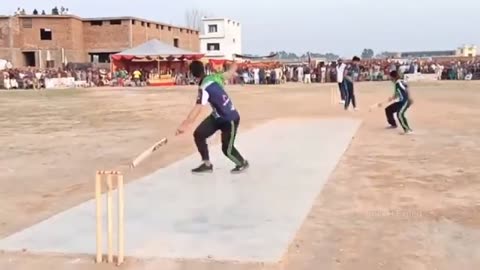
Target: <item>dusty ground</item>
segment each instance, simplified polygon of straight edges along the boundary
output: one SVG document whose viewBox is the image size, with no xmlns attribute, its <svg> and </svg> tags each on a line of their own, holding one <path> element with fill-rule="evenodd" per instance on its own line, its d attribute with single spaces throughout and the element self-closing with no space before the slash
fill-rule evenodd
<svg viewBox="0 0 480 270">
<path fill-rule="evenodd" d="M 416 134 L 412 136 L 400 136 L 397 131 L 386 130 L 382 110 L 369 113 L 367 107 L 391 94 L 392 86 L 388 83 L 363 83 L 358 85 L 357 94 L 361 111 L 354 113 L 343 112 L 339 106 L 330 106 L 330 86 L 291 84 L 271 87 L 229 87 L 236 105 L 242 113 L 242 130 L 273 118 L 290 117 L 318 117 L 347 116 L 363 118 L 364 122 L 343 159 L 320 195 L 279 268 L 291 270 L 344 269 L 361 270 L 384 269 L 393 270 L 442 269 L 475 270 L 480 266 L 480 157 L 480 82 L 441 82 L 413 84 L 416 103 L 408 115 Z M 0 92 L 0 146 L 0 239 L 10 234 L 93 197 L 93 177 L 96 169 L 123 169 L 133 156 L 159 138 L 171 135 L 195 99 L 195 88 L 179 89 L 54 91 L 41 94 L 37 92 Z M 25 269 L 53 270 L 60 269 L 115 269 L 110 266 L 93 264 L 92 258 L 0 253 L 0 269 L 16 270 Z M 130 181 L 195 151 L 189 135 L 174 140 L 140 168 L 126 177 Z M 166 262 L 141 262 L 131 258 L 121 269 L 185 269 L 189 270 L 218 269 L 258 269 L 262 267 L 192 262 L 171 266 Z"/>
</svg>

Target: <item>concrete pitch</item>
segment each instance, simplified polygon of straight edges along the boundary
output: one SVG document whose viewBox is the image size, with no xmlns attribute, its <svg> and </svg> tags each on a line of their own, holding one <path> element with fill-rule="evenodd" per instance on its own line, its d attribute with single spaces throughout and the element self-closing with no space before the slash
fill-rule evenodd
<svg viewBox="0 0 480 270">
<path fill-rule="evenodd" d="M 211 147 L 212 160 L 216 166 L 214 174 L 201 176 L 192 175 L 189 170 L 198 164 L 200 158 L 195 154 L 125 186 L 125 227 L 126 255 L 139 258 L 196 259 L 212 259 L 226 261 L 275 263 L 280 261 L 311 208 L 312 204 L 346 149 L 361 122 L 349 119 L 330 119 L 326 120 L 291 120 L 273 121 L 253 130 L 239 134 L 237 147 L 249 159 L 251 166 L 248 172 L 240 175 L 230 175 L 232 165 L 222 154 L 218 146 Z M 95 254 L 95 201 L 91 200 L 8 237 L 0 241 L 0 250 L 19 251 L 24 249 L 36 253 Z"/>
</svg>

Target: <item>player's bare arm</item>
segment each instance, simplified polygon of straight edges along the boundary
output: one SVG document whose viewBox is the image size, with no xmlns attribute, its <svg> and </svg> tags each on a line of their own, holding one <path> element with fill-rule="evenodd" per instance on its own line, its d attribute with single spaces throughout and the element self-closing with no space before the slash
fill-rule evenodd
<svg viewBox="0 0 480 270">
<path fill-rule="evenodd" d="M 238 67 L 236 63 L 233 63 L 226 72 L 223 73 L 223 76 L 225 80 L 229 80 L 230 79 L 237 73 L 237 69 Z"/>
<path fill-rule="evenodd" d="M 179 135 L 184 133 L 196 120 L 200 114 L 203 108 L 203 105 L 201 104 L 195 104 L 191 110 L 190 111 L 186 118 L 177 129 L 176 135 Z"/>
</svg>

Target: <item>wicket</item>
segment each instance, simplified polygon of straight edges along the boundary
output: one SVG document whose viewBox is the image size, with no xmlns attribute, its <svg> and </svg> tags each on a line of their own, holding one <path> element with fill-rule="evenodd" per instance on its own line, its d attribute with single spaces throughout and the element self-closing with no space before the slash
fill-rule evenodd
<svg viewBox="0 0 480 270">
<path fill-rule="evenodd" d="M 103 229 L 102 222 L 102 187 L 106 177 L 107 195 L 107 263 L 113 263 L 113 212 L 112 208 L 113 200 L 112 196 L 114 188 L 113 183 L 115 178 L 116 182 L 118 201 L 117 210 L 118 208 L 118 215 L 117 246 L 118 250 L 117 257 L 117 265 L 121 265 L 124 260 L 124 202 L 123 179 L 123 173 L 116 171 L 96 171 L 95 187 L 96 207 L 96 263 L 100 263 L 103 262 L 103 254 L 102 250 L 103 246 L 102 233 Z"/>
<path fill-rule="evenodd" d="M 337 88 L 332 87 L 331 89 L 330 87 L 331 104 L 331 105 L 335 105 L 339 104 L 340 100 L 340 96 L 339 92 Z"/>
</svg>

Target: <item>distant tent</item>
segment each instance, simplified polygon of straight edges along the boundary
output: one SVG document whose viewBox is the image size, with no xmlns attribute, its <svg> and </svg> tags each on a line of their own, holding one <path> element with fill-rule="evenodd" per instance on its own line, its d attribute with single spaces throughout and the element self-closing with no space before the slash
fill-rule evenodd
<svg viewBox="0 0 480 270">
<path fill-rule="evenodd" d="M 259 60 L 270 59 L 275 58 L 278 54 L 276 53 L 265 56 L 252 56 L 246 55 L 234 54 L 235 58 L 238 58 L 252 60 Z"/>
<path fill-rule="evenodd" d="M 136 47 L 118 53 L 111 56 L 112 59 L 117 61 L 126 60 L 130 61 L 133 60 L 155 61 L 170 60 L 196 60 L 202 58 L 204 55 L 200 53 L 196 52 L 189 51 L 175 47 L 166 43 L 160 41 L 156 39 L 152 39 Z"/>
</svg>

